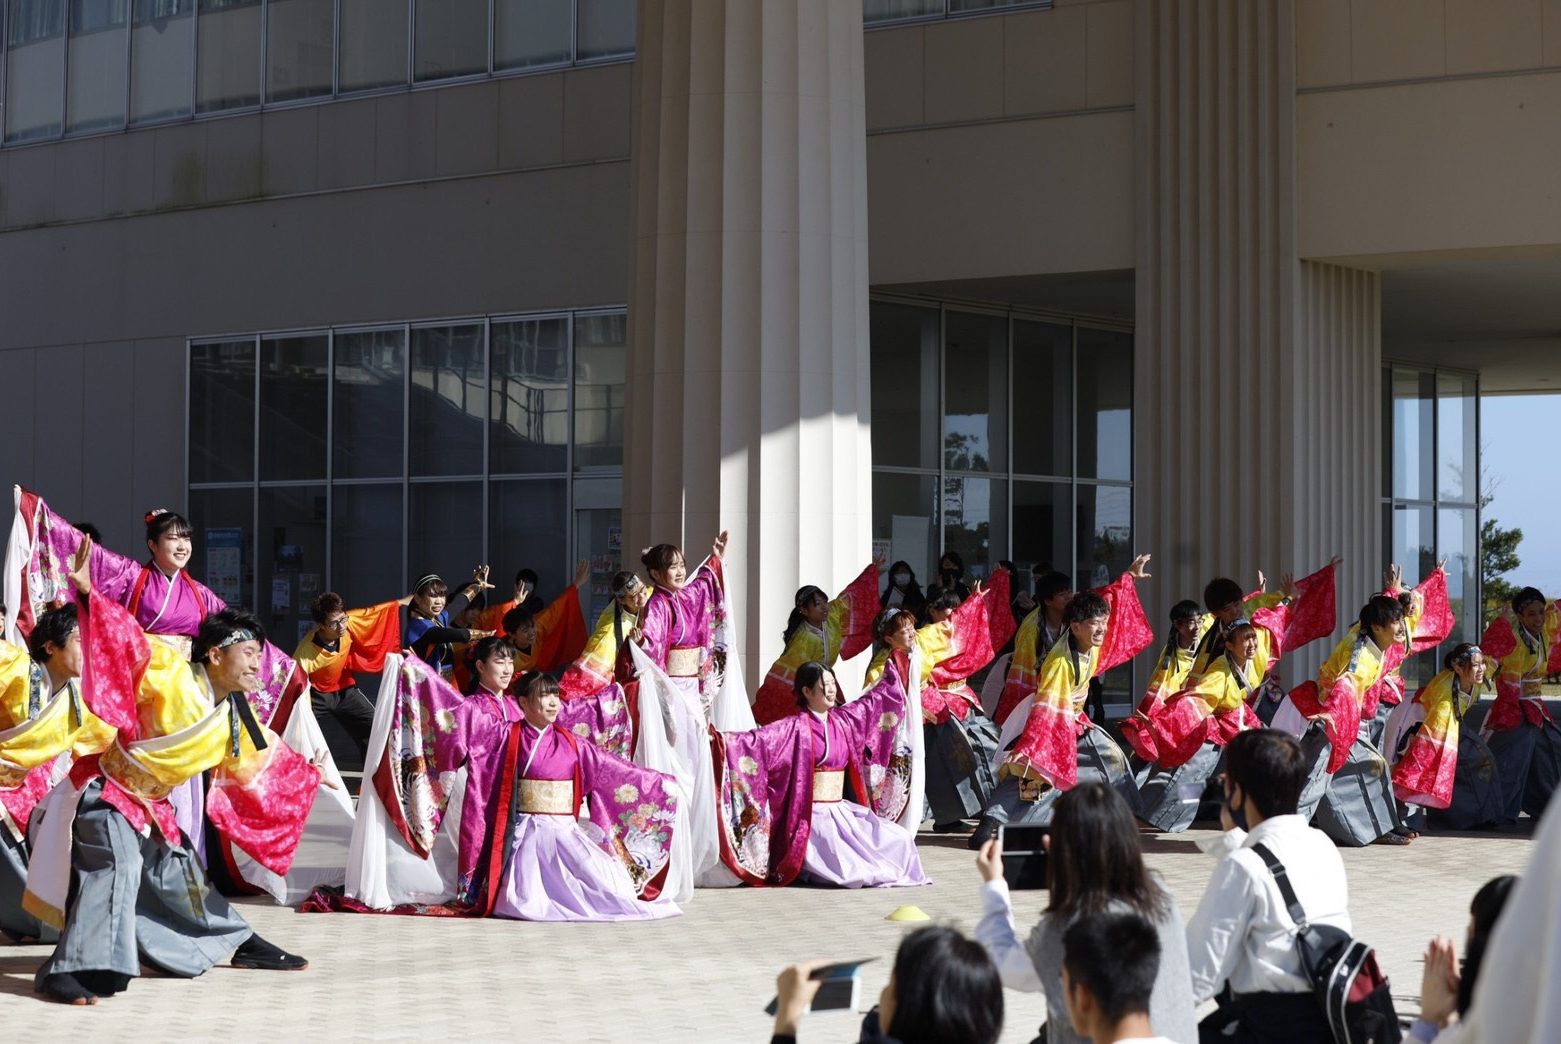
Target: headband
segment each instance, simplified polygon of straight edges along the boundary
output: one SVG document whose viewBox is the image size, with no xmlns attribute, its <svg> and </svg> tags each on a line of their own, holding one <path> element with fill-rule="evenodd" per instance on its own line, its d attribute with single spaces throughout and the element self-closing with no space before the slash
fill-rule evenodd
<svg viewBox="0 0 1561 1044">
<path fill-rule="evenodd" d="M 639 589 L 643 586 L 643 582 L 637 574 L 632 574 L 619 585 L 614 586 L 612 592 L 615 597 L 631 594 Z"/>
<path fill-rule="evenodd" d="M 241 627 L 232 632 L 220 642 L 216 644 L 213 648 L 221 649 L 247 641 L 260 641 L 259 636 L 250 629 Z"/>
<path fill-rule="evenodd" d="M 414 592 L 419 591 L 426 585 L 436 581 L 443 582 L 441 577 L 435 573 L 431 573 L 425 575 L 419 579 L 413 588 Z"/>
</svg>

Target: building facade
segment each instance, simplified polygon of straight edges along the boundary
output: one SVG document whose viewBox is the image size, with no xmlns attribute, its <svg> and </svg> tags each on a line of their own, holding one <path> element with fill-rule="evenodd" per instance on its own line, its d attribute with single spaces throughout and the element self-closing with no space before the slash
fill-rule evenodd
<svg viewBox="0 0 1561 1044">
<path fill-rule="evenodd" d="M 1144 597 L 1155 620 L 1215 573 L 1303 571 L 1341 553 L 1340 613 L 1352 613 L 1390 560 L 1414 575 L 1448 557 L 1455 604 L 1477 605 L 1480 394 L 1544 390 L 1561 379 L 1556 137 L 1547 130 L 1561 110 L 1561 12 L 1542 0 L 999 1 L 991 0 L 332 0 L 0 0 L 0 378 L 11 393 L 0 423 L 3 472 L 133 551 L 148 507 L 186 507 L 197 529 L 197 571 L 285 635 L 302 626 L 312 593 L 334 588 L 354 603 L 393 597 L 420 573 L 534 567 L 555 591 L 582 557 L 592 562 L 591 602 L 604 605 L 610 573 L 659 539 L 699 550 L 722 525 L 733 529 L 732 582 L 750 675 L 766 667 L 798 585 L 842 586 L 878 550 L 930 577 L 950 549 L 979 577 L 998 560 L 1052 565 L 1093 586 L 1146 550 L 1156 555 Z M 1111 681 L 1120 703 L 1133 687 L 1127 670 Z"/>
</svg>

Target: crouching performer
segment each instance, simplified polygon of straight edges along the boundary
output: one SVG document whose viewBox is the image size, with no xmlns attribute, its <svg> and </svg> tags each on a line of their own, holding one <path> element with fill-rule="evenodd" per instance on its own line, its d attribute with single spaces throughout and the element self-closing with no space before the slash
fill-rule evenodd
<svg viewBox="0 0 1561 1044">
<path fill-rule="evenodd" d="M 83 659 L 83 697 L 89 708 L 117 731 L 117 739 L 100 755 L 80 759 L 45 800 L 23 902 L 28 912 L 61 930 L 57 948 L 36 974 L 36 988 L 50 1000 L 86 1005 L 125 989 L 144 965 L 177 977 L 192 977 L 229 958 L 234 967 L 303 970 L 308 962 L 261 939 L 213 888 L 176 822 L 168 796 L 180 783 L 209 770 L 208 816 L 222 834 L 276 874 L 287 873 L 321 778 L 320 770 L 259 723 L 246 694 L 261 692 L 259 670 L 265 634 L 251 615 L 228 608 L 204 618 L 187 663 L 173 646 L 147 637 L 124 608 L 92 592 L 89 568 L 90 541 L 84 541 L 69 576 L 77 591 Z"/>
</svg>

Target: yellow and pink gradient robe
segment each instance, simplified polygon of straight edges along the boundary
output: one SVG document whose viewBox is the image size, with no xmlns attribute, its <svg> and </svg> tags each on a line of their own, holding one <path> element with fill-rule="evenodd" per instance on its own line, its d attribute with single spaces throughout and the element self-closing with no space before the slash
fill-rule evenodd
<svg viewBox="0 0 1561 1044">
<path fill-rule="evenodd" d="M 608 605 L 601 613 L 581 652 L 563 672 L 559 680 L 563 698 L 567 700 L 595 695 L 615 681 L 627 688 L 632 679 L 632 671 L 622 655 L 621 641 L 627 639 L 638 623 L 637 614 L 624 610 L 614 602 Z"/>
<path fill-rule="evenodd" d="M 797 710 L 794 688 L 796 672 L 805 663 L 816 660 L 832 668 L 839 659 L 851 659 L 871 644 L 873 620 L 879 608 L 877 563 L 870 563 L 829 605 L 828 616 L 819 630 L 804 622 L 795 631 L 780 656 L 771 667 L 756 696 L 753 711 L 756 722 L 761 725 L 792 716 Z"/>
<path fill-rule="evenodd" d="M 1476 698 L 1475 694 L 1461 692 L 1454 671 L 1444 670 L 1429 681 L 1414 697 L 1415 708 L 1410 711 L 1419 719 L 1419 727 L 1410 738 L 1392 773 L 1395 795 L 1400 801 L 1436 809 L 1446 809 L 1451 805 L 1458 764 L 1461 718 Z"/>
<path fill-rule="evenodd" d="M 1403 700 L 1404 684 L 1400 673 L 1403 663 L 1411 656 L 1434 649 L 1447 639 L 1456 623 L 1448 598 L 1445 570 L 1438 568 L 1425 578 L 1414 590 L 1419 597 L 1416 606 L 1405 618 L 1405 640 L 1386 652 L 1386 662 L 1382 678 L 1367 692 L 1361 715 L 1368 720 L 1377 717 L 1380 706 L 1394 707 Z M 1388 597 L 1399 597 L 1400 588 L 1390 587 L 1382 592 Z"/>
<path fill-rule="evenodd" d="M 1561 613 L 1555 600 L 1546 603 L 1542 632 L 1539 636 L 1530 635 L 1505 614 L 1490 622 L 1481 642 L 1482 652 L 1492 664 L 1497 697 L 1485 721 L 1484 729 L 1488 732 L 1510 731 L 1525 723 L 1538 727 L 1552 720 L 1542 701 L 1541 687 L 1546 676 L 1561 673 Z"/>
<path fill-rule="evenodd" d="M 1136 755 L 1146 762 L 1154 763 L 1159 755 L 1156 738 L 1149 726 L 1150 720 L 1167 700 L 1182 690 L 1191 675 L 1197 649 L 1204 633 L 1213 622 L 1213 616 L 1204 612 L 1199 618 L 1197 635 L 1191 648 L 1183 648 L 1178 644 L 1174 628 L 1156 662 L 1155 669 L 1143 697 L 1135 710 L 1135 714 L 1122 722 L 1121 727 L 1124 738 Z"/>
</svg>

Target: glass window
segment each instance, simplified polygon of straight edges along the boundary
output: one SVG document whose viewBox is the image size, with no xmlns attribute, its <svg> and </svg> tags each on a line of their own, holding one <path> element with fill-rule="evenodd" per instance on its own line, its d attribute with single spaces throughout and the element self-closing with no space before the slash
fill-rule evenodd
<svg viewBox="0 0 1561 1044">
<path fill-rule="evenodd" d="M 1402 369 L 1392 369 L 1390 386 L 1393 435 L 1391 446 L 1392 495 L 1400 499 L 1433 499 L 1434 452 L 1433 433 L 1434 428 L 1435 378 L 1434 373 Z"/>
<path fill-rule="evenodd" d="M 195 483 L 249 481 L 254 479 L 255 340 L 245 339 L 192 345 L 189 382 L 190 431 L 188 449 L 190 480 Z"/>
<path fill-rule="evenodd" d="M 8 142 L 58 136 L 61 132 L 63 118 L 66 0 L 11 0 L 8 6 L 6 41 L 5 135 Z"/>
<path fill-rule="evenodd" d="M 568 319 L 562 316 L 492 323 L 491 329 L 492 359 L 489 414 L 491 473 L 563 472 L 567 465 L 569 379 L 568 352 Z"/>
<path fill-rule="evenodd" d="M 586 620 L 593 625 L 597 617 L 612 602 L 611 581 L 614 574 L 623 567 L 622 532 L 622 513 L 620 508 L 576 509 L 576 547 L 578 555 L 590 562 L 591 574 L 589 585 L 580 595 Z"/>
<path fill-rule="evenodd" d="M 1006 481 L 950 474 L 943 479 L 943 548 L 960 554 L 966 568 L 968 579 L 983 579 L 990 575 L 991 562 L 1005 557 L 1008 545 Z"/>
<path fill-rule="evenodd" d="M 124 125 L 126 113 L 126 34 L 128 30 L 128 0 L 72 0 L 70 7 L 70 32 L 68 62 L 69 78 L 67 93 L 67 132 L 77 132 L 112 128 Z"/>
<path fill-rule="evenodd" d="M 340 0 L 339 87 L 342 92 L 379 88 L 407 83 L 408 49 L 409 0 Z"/>
<path fill-rule="evenodd" d="M 190 567 L 191 574 L 200 579 L 229 606 L 253 607 L 253 584 L 252 539 L 254 520 L 254 502 L 252 488 L 212 490 L 191 490 L 189 494 L 189 519 L 195 532 Z"/>
<path fill-rule="evenodd" d="M 1039 566 L 1048 571 L 1069 572 L 1072 549 L 1073 524 L 1072 513 L 1072 486 L 1066 482 L 1046 482 L 1014 481 L 1013 486 L 1013 559 L 1018 569 L 1028 572 Z"/>
<path fill-rule="evenodd" d="M 414 59 L 416 81 L 426 81 L 484 73 L 488 68 L 488 0 L 445 0 L 435 3 L 425 1 L 416 5 L 416 25 Z"/>
<path fill-rule="evenodd" d="M 1008 320 L 1004 317 L 951 311 L 946 313 L 946 335 L 944 421 L 944 467 L 957 471 L 1004 471 L 1007 467 Z"/>
<path fill-rule="evenodd" d="M 876 466 L 938 467 L 939 414 L 939 313 L 937 309 L 889 303 L 874 302 L 870 310 L 871 424 L 872 456 Z"/>
<path fill-rule="evenodd" d="M 1446 559 L 1446 566 L 1449 602 L 1456 621 L 1455 627 L 1448 640 L 1451 644 L 1463 641 L 1476 642 L 1480 641 L 1481 607 L 1478 603 L 1479 582 L 1478 569 L 1478 535 L 1477 514 L 1475 508 L 1443 508 L 1438 511 L 1438 556 Z"/>
<path fill-rule="evenodd" d="M 401 477 L 405 467 L 404 426 L 406 337 L 402 328 L 337 333 L 335 337 L 332 422 L 334 430 L 334 477 L 339 478 Z"/>
<path fill-rule="evenodd" d="M 503 592 L 518 570 L 529 567 L 539 574 L 539 596 L 550 601 L 573 579 L 573 563 L 568 561 L 567 498 L 565 479 L 549 479 L 493 481 L 490 487 L 489 544 L 495 586 Z"/>
<path fill-rule="evenodd" d="M 1079 415 L 1077 468 L 1080 476 L 1127 481 L 1132 479 L 1132 336 L 1130 332 L 1080 328 L 1077 332 L 1078 385 L 1076 395 Z"/>
<path fill-rule="evenodd" d="M 575 320 L 574 341 L 574 413 L 575 465 L 577 469 L 599 467 L 621 467 L 623 460 L 624 434 L 624 410 L 626 398 L 626 313 L 618 313 L 580 316 Z"/>
<path fill-rule="evenodd" d="M 147 122 L 189 115 L 191 111 L 194 16 L 194 0 L 134 0 L 131 46 L 130 122 Z"/>
<path fill-rule="evenodd" d="M 332 90 L 334 0 L 268 0 L 266 21 L 266 39 L 267 59 L 266 82 L 267 102 L 278 102 L 330 95 Z"/>
<path fill-rule="evenodd" d="M 633 54 L 636 34 L 636 0 L 577 0 L 577 17 L 578 35 L 576 57 L 579 61 Z"/>
<path fill-rule="evenodd" d="M 410 392 L 410 459 L 412 475 L 448 475 L 483 473 L 483 429 L 485 418 L 486 371 L 482 324 L 463 324 L 413 329 Z"/>
<path fill-rule="evenodd" d="M 260 480 L 324 479 L 326 475 L 326 436 L 328 408 L 329 343 L 325 334 L 262 339 L 260 363 Z"/>
<path fill-rule="evenodd" d="M 1107 585 L 1128 568 L 1133 558 L 1132 537 L 1132 496 L 1130 487 L 1079 485 L 1077 519 L 1078 558 L 1074 576 L 1075 587 L 1081 591 Z"/>
<path fill-rule="evenodd" d="M 568 63 L 572 58 L 574 6 L 572 0 L 494 0 L 494 66 L 496 71 Z"/>
<path fill-rule="evenodd" d="M 1472 504 L 1477 500 L 1477 454 L 1476 440 L 1477 382 L 1473 375 L 1438 373 L 1437 378 L 1437 450 L 1438 498 Z"/>
<path fill-rule="evenodd" d="M 1400 505 L 1392 506 L 1391 561 L 1402 566 L 1406 579 L 1424 576 L 1434 568 L 1436 560 L 1436 543 L 1433 530 L 1435 510 L 1428 506 Z"/>
<path fill-rule="evenodd" d="M 939 551 L 937 478 L 930 475 L 925 476 L 876 472 L 873 476 L 873 539 L 875 546 L 886 543 L 888 563 L 902 560 L 909 563 L 923 589 L 936 578 L 936 567 Z"/>
<path fill-rule="evenodd" d="M 864 21 L 867 24 L 911 18 L 938 16 L 944 15 L 944 0 L 864 0 Z"/>
<path fill-rule="evenodd" d="M 262 18 L 260 0 L 199 0 L 196 100 L 196 112 L 207 112 L 258 105 L 260 96 Z"/>
<path fill-rule="evenodd" d="M 384 484 L 337 484 L 332 491 L 331 519 L 332 587 L 352 607 L 366 606 L 404 595 L 411 581 L 402 571 L 403 533 L 403 488 L 400 481 Z"/>
<path fill-rule="evenodd" d="M 1072 475 L 1073 390 L 1072 385 L 1073 331 L 1069 325 L 1016 320 L 1013 325 L 1014 344 L 1012 398 L 1016 422 L 1013 433 L 1014 472 L 1020 474 L 1060 476 Z"/>
<path fill-rule="evenodd" d="M 258 604 L 254 607 L 274 644 L 289 652 L 313 625 L 309 605 L 326 583 L 327 491 L 324 485 L 307 486 L 262 488 L 259 492 L 257 583 Z"/>
<path fill-rule="evenodd" d="M 414 483 L 410 485 L 407 530 L 407 576 L 415 578 L 431 572 L 442 575 L 453 590 L 470 578 L 472 569 L 488 560 L 483 549 L 483 487 L 480 481 L 462 482 Z M 503 594 L 501 567 L 496 570 L 496 592 Z"/>
<path fill-rule="evenodd" d="M 957 14 L 983 11 L 1015 6 L 1034 5 L 1038 0 L 948 0 L 948 9 L 950 14 Z"/>
</svg>

